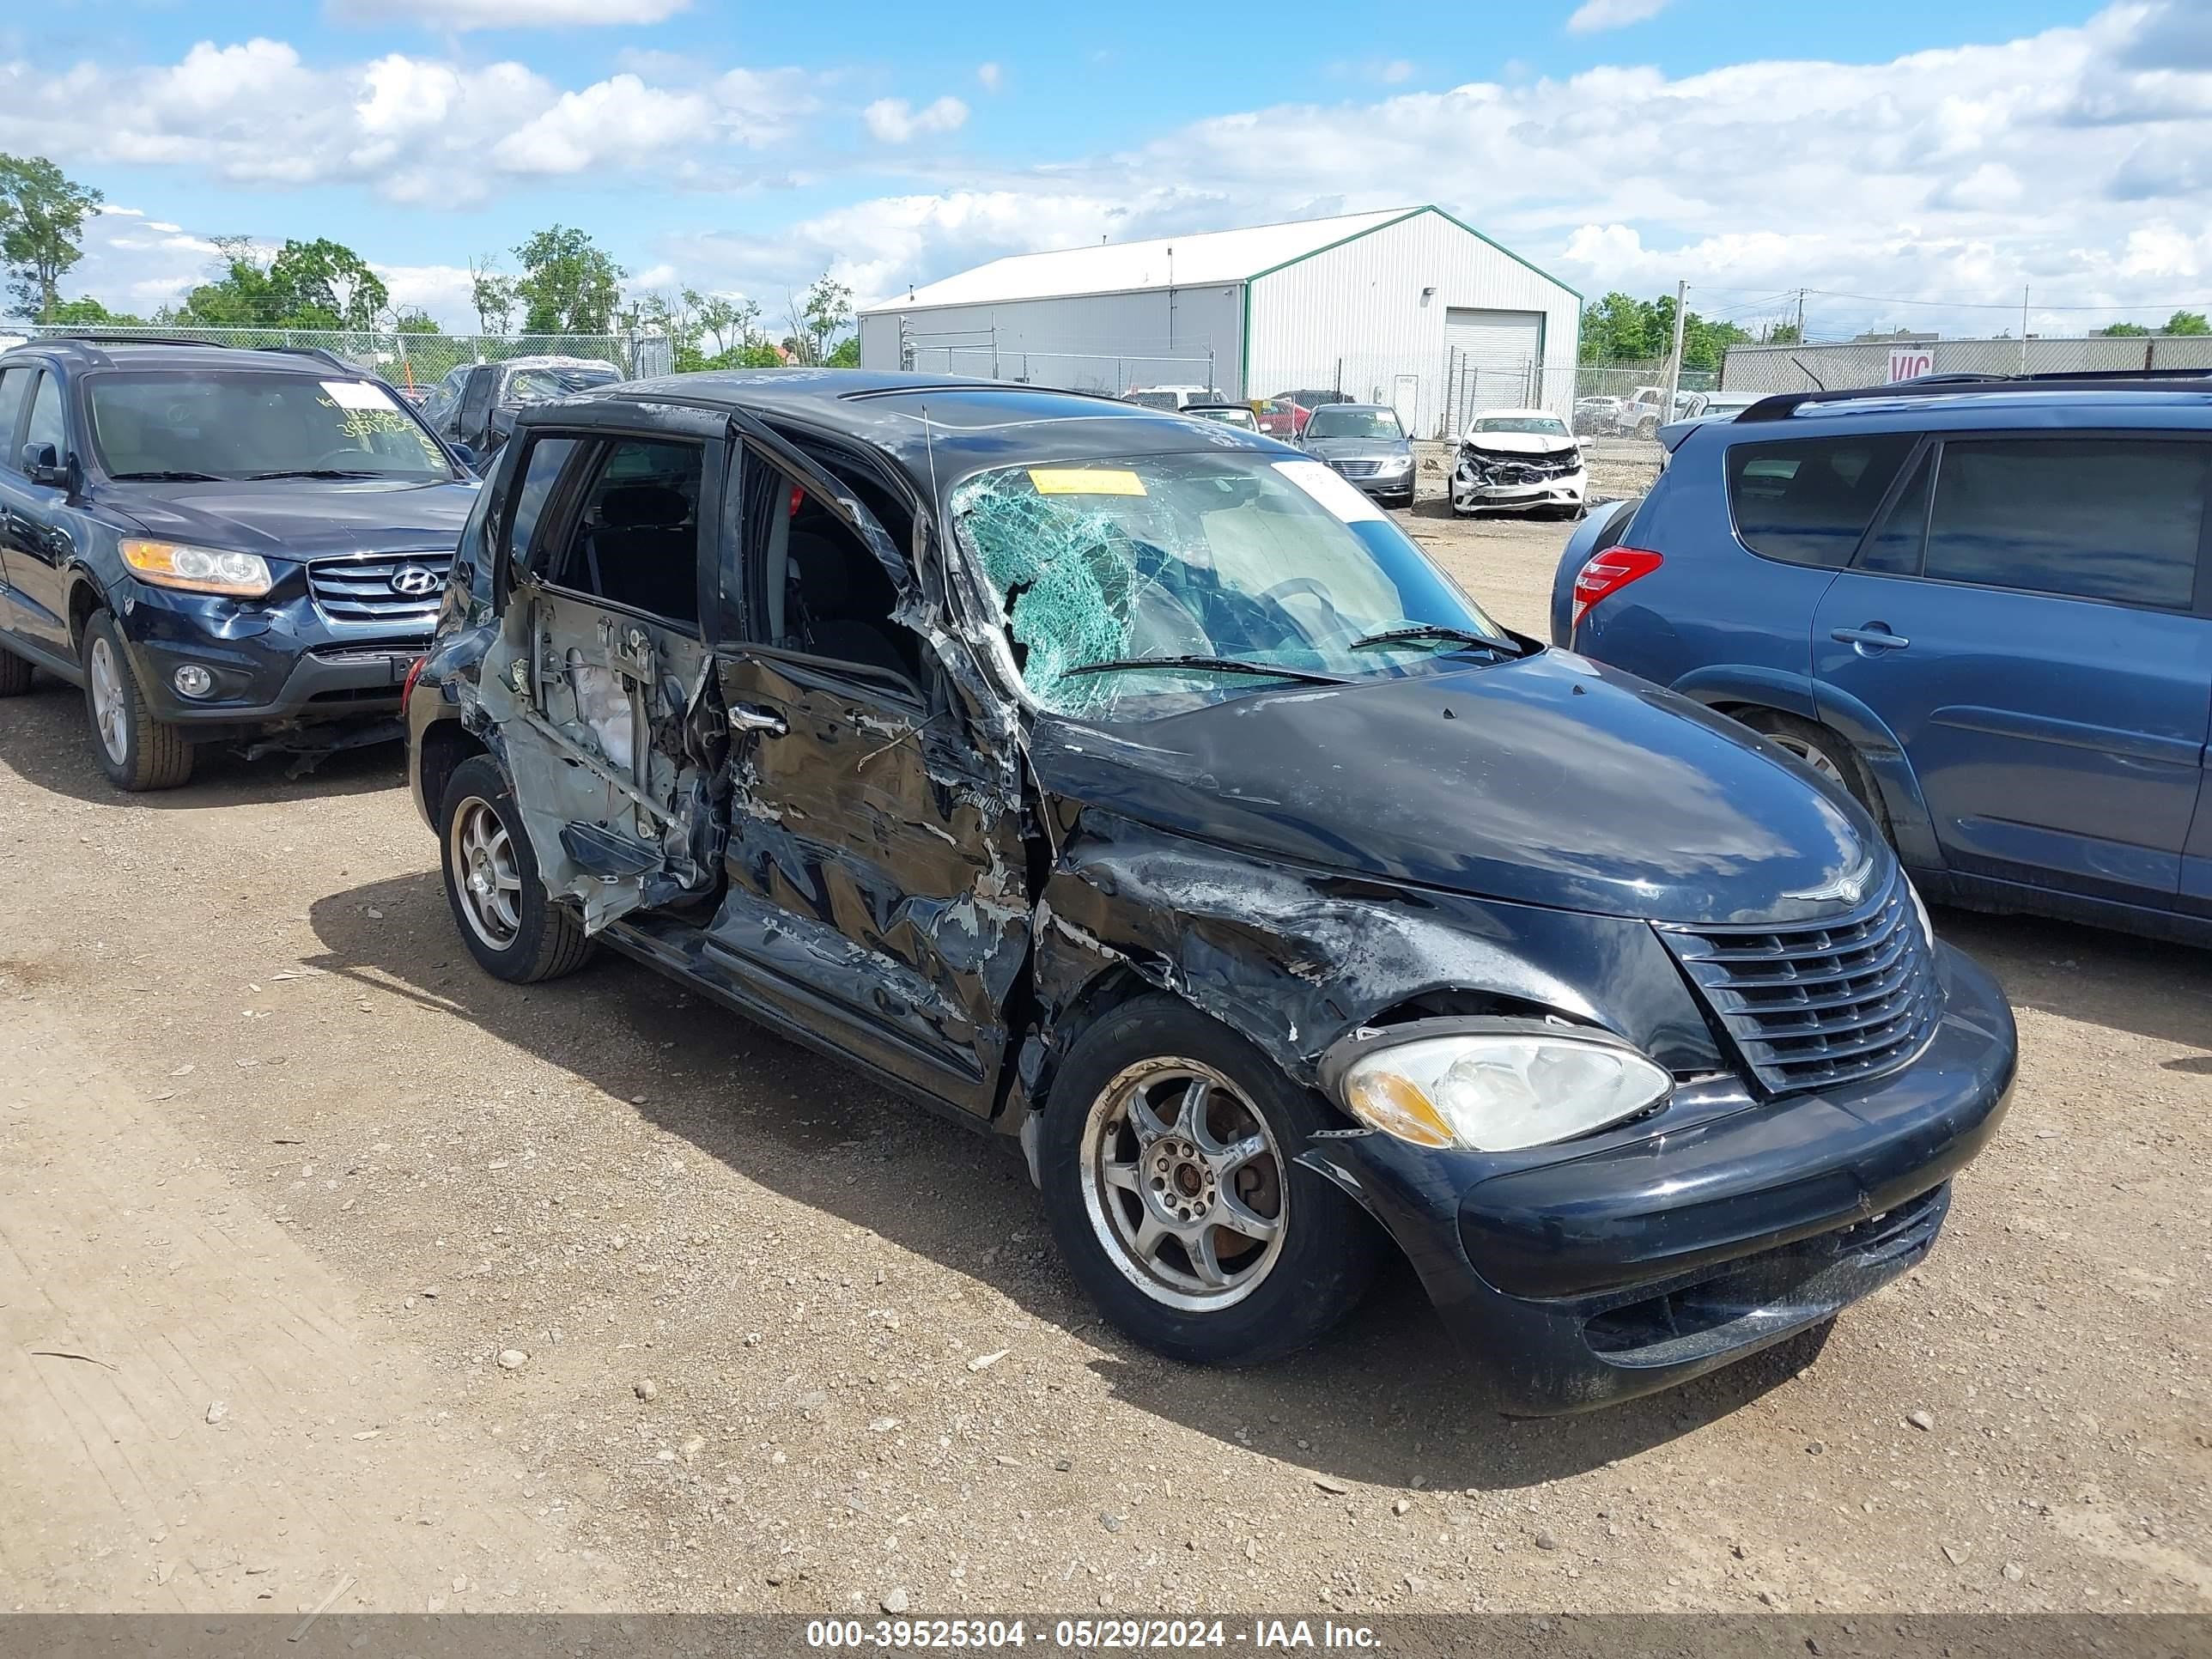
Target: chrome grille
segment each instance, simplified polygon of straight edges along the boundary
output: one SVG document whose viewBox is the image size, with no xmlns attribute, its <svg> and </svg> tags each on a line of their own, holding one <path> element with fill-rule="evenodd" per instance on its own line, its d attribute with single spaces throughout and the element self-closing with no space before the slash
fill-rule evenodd
<svg viewBox="0 0 2212 1659">
<path fill-rule="evenodd" d="M 319 609 L 333 623 L 373 623 L 408 630 L 428 630 L 436 618 L 453 556 L 450 549 L 319 561 L 307 567 L 310 590 Z M 392 578 L 409 567 L 426 568 L 439 579 L 427 594 L 405 594 L 393 589 Z"/>
<path fill-rule="evenodd" d="M 1773 927 L 1662 928 L 1661 933 L 1764 1089 L 1776 1095 L 1817 1089 L 1880 1075 L 1905 1065 L 1925 1045 L 1941 1012 L 1930 948 L 1905 878 L 1894 872 L 1883 892 L 1847 916 L 1832 922 Z"/>
<path fill-rule="evenodd" d="M 1382 462 L 1376 460 L 1352 459 L 1331 462 L 1331 465 L 1346 477 L 1367 477 L 1377 475 L 1382 471 Z"/>
</svg>

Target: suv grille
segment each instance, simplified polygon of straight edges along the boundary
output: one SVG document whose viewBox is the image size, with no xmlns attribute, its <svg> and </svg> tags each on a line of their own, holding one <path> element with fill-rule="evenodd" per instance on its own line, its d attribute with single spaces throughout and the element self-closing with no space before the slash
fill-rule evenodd
<svg viewBox="0 0 2212 1659">
<path fill-rule="evenodd" d="M 307 567 L 309 586 L 318 608 L 333 623 L 374 623 L 410 631 L 427 631 L 437 617 L 453 555 L 450 549 L 420 552 L 318 561 Z M 427 568 L 438 579 L 427 593 L 411 594 L 395 590 L 392 580 L 401 571 L 412 568 Z"/>
<path fill-rule="evenodd" d="M 1882 892 L 1845 919 L 1822 924 L 1781 927 L 1661 928 L 1662 935 L 1738 1048 L 1761 1086 L 1776 1095 L 1810 1090 L 1876 1076 L 1899 1068 L 1917 1054 L 1930 1036 L 1941 1011 L 1930 950 L 1904 876 L 1894 872 Z"/>
<path fill-rule="evenodd" d="M 1364 459 L 1349 459 L 1329 463 L 1340 475 L 1348 478 L 1373 477 L 1380 473 L 1382 465 L 1379 460 Z"/>
</svg>

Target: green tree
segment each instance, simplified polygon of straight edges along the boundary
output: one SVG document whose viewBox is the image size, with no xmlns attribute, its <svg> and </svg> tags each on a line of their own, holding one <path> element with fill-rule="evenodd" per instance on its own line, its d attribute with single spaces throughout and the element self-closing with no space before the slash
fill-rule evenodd
<svg viewBox="0 0 2212 1659">
<path fill-rule="evenodd" d="M 514 250 L 524 272 L 514 283 L 515 295 L 524 309 L 523 331 L 532 333 L 607 334 L 614 331 L 614 317 L 620 296 L 619 282 L 627 273 L 583 231 L 556 224 L 530 237 Z"/>
<path fill-rule="evenodd" d="M 356 252 L 325 238 L 308 242 L 287 240 L 267 268 L 267 279 L 281 326 L 368 329 L 390 303 L 386 287 Z"/>
<path fill-rule="evenodd" d="M 2093 337 L 2144 337 L 2151 334 L 2151 330 L 2145 325 L 2130 322 L 2120 322 L 2090 331 Z"/>
<path fill-rule="evenodd" d="M 470 263 L 472 304 L 477 313 L 481 332 L 501 335 L 508 331 L 518 301 L 514 279 L 497 273 L 495 257 L 489 255 Z"/>
<path fill-rule="evenodd" d="M 1796 323 L 1776 324 L 1763 332 L 1763 343 L 1771 344 L 1798 344 L 1802 343 L 1802 331 Z"/>
<path fill-rule="evenodd" d="M 828 366 L 841 368 L 857 368 L 860 366 L 860 342 L 856 332 L 848 336 L 837 345 L 826 360 Z"/>
<path fill-rule="evenodd" d="M 392 326 L 397 332 L 417 335 L 436 335 L 443 332 L 439 323 L 419 307 L 410 307 L 398 310 L 392 318 Z"/>
<path fill-rule="evenodd" d="M 105 199 L 101 191 L 71 182 L 53 162 L 42 156 L 19 157 L 0 152 L 0 258 L 9 270 L 20 313 L 40 317 L 60 302 L 57 282 L 81 257 L 82 227 L 86 217 Z"/>
<path fill-rule="evenodd" d="M 832 341 L 853 324 L 852 290 L 824 273 L 801 300 L 787 302 L 792 332 L 786 343 L 799 362 L 807 366 L 821 366 L 830 361 Z"/>
<path fill-rule="evenodd" d="M 104 325 L 126 327 L 144 326 L 144 319 L 134 314 L 112 312 L 94 298 L 87 297 L 59 301 L 40 312 L 37 320 L 44 324 L 68 325 Z"/>
<path fill-rule="evenodd" d="M 712 359 L 716 366 L 731 366 L 724 361 L 740 349 L 758 345 L 760 307 L 750 300 L 717 295 L 707 295 L 686 287 L 681 296 L 694 315 L 702 337 L 702 349 L 709 338 L 714 347 Z"/>
<path fill-rule="evenodd" d="M 2204 313 L 2184 310 L 2176 310 L 2160 331 L 2167 335 L 2199 336 L 2212 334 L 2212 323 Z"/>
</svg>

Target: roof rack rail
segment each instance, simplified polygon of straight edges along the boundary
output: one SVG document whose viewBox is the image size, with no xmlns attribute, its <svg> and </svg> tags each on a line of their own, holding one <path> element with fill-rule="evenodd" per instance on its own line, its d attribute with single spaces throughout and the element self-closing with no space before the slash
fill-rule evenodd
<svg viewBox="0 0 2212 1659">
<path fill-rule="evenodd" d="M 2212 368 L 2155 368 L 2142 370 L 2063 371 L 2018 375 L 1977 373 L 1933 374 L 1883 385 L 1775 394 L 1753 404 L 1736 416 L 1735 425 L 1784 420 L 1803 406 L 1865 400 L 1997 392 L 2043 386 L 2083 391 L 2137 391 L 2150 389 L 2212 392 Z"/>
<path fill-rule="evenodd" d="M 111 331 L 94 329 L 34 337 L 37 343 L 52 344 L 75 342 L 93 344 L 141 344 L 214 347 L 216 343 L 188 337 Z"/>
</svg>

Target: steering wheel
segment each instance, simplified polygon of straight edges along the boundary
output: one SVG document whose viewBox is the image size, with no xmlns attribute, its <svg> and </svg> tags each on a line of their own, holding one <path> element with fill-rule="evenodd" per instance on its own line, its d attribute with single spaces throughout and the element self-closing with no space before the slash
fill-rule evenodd
<svg viewBox="0 0 2212 1659">
<path fill-rule="evenodd" d="M 1255 604 L 1280 608 L 1284 600 L 1301 595 L 1309 595 L 1318 599 L 1328 613 L 1328 620 L 1332 621 L 1346 639 L 1357 633 L 1334 604 L 1330 590 L 1317 578 L 1302 575 L 1287 578 L 1271 586 L 1255 596 Z"/>
</svg>

